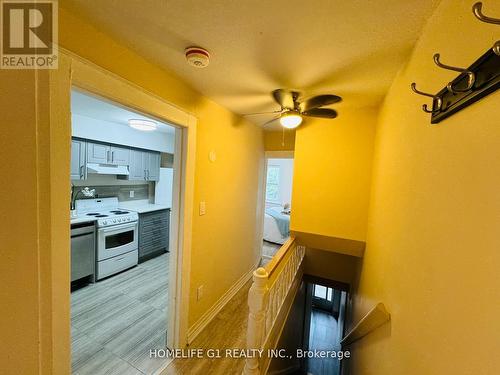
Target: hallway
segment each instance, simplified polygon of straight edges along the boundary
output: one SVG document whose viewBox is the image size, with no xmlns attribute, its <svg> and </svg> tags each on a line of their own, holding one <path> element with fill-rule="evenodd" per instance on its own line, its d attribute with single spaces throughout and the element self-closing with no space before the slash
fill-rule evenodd
<svg viewBox="0 0 500 375">
<path fill-rule="evenodd" d="M 248 291 L 251 285 L 250 280 L 228 303 L 212 321 L 189 346 L 189 348 L 216 349 L 234 349 L 238 348 L 243 349 L 246 347 L 246 333 L 248 317 L 248 306 L 247 301 Z M 212 374 L 237 375 L 241 374 L 244 366 L 245 360 L 228 358 L 212 359 L 206 358 L 175 359 L 160 375 L 177 375 Z"/>
</svg>

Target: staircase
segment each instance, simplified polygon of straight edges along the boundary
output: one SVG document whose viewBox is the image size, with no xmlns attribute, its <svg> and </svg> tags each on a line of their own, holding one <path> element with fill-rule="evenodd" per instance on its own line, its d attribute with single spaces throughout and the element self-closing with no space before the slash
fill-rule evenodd
<svg viewBox="0 0 500 375">
<path fill-rule="evenodd" d="M 261 352 L 263 355 L 246 358 L 243 374 L 249 375 L 266 374 L 271 358 L 268 354 L 268 350 L 275 349 L 296 293 L 300 285 L 303 274 L 303 261 L 305 254 L 305 248 L 297 244 L 295 238 L 291 237 L 278 251 L 271 261 L 264 266 L 255 270 L 253 276 L 253 283 L 248 294 L 249 314 L 247 332 L 247 349 Z"/>
</svg>

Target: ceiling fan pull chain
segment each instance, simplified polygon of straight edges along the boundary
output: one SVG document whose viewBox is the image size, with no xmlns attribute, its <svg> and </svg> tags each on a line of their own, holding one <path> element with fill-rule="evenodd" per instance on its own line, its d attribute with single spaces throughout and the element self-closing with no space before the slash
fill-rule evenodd
<svg viewBox="0 0 500 375">
<path fill-rule="evenodd" d="M 285 129 L 283 126 L 282 131 L 282 145 L 283 149 L 285 145 L 284 138 L 285 140 Z"/>
</svg>

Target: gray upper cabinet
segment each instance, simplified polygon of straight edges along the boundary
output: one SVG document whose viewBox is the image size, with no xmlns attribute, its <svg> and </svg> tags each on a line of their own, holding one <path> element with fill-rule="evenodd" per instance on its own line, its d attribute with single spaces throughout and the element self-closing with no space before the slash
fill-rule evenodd
<svg viewBox="0 0 500 375">
<path fill-rule="evenodd" d="M 71 160 L 71 179 L 75 180 L 80 179 L 86 179 L 86 163 L 106 164 L 115 165 L 124 165 L 129 167 L 129 175 L 120 175 L 116 178 L 122 179 L 150 181 L 158 181 L 160 172 L 160 152 L 134 149 L 128 147 L 111 145 L 76 139 L 72 139 Z"/>
<path fill-rule="evenodd" d="M 85 153 L 86 142 L 81 140 L 72 139 L 71 148 L 71 168 L 70 172 L 71 180 L 78 180 L 85 179 L 85 159 L 86 151 Z"/>
<path fill-rule="evenodd" d="M 117 165 L 129 165 L 130 157 L 130 152 L 131 152 L 130 148 L 120 147 L 114 146 L 110 146 L 110 164 Z"/>
<path fill-rule="evenodd" d="M 89 163 L 105 164 L 116 165 L 129 165 L 130 157 L 130 148 L 117 146 L 113 146 L 106 144 L 87 142 L 87 159 Z"/>
<path fill-rule="evenodd" d="M 104 164 L 108 164 L 110 160 L 110 146 L 105 144 L 94 143 L 88 142 L 87 145 L 87 162 L 92 163 Z"/>
<path fill-rule="evenodd" d="M 125 178 L 131 180 L 159 181 L 160 163 L 160 152 L 146 151 L 136 150 L 132 149 L 130 154 L 129 175 L 124 177 Z"/>
<path fill-rule="evenodd" d="M 145 152 L 138 150 L 131 149 L 130 152 L 129 174 L 128 179 L 131 180 L 145 180 L 146 178 L 145 170 L 143 162 L 143 155 Z"/>
<path fill-rule="evenodd" d="M 147 177 L 148 181 L 158 181 L 159 179 L 160 167 L 160 153 L 156 152 L 147 152 L 148 156 L 149 156 L 148 160 Z"/>
</svg>

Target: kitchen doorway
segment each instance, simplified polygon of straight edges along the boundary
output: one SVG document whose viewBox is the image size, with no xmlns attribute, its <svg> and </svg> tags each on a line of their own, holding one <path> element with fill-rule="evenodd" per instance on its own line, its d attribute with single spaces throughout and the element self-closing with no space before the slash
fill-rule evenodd
<svg viewBox="0 0 500 375">
<path fill-rule="evenodd" d="M 154 351 L 177 346 L 180 318 L 176 314 L 181 308 L 174 298 L 181 294 L 180 286 L 182 263 L 182 241 L 179 237 L 179 231 L 182 227 L 180 210 L 183 193 L 181 186 L 181 174 L 185 165 L 182 160 L 185 131 L 176 125 L 127 107 L 91 92 L 73 86 L 71 98 L 72 135 L 71 164 L 72 193 L 71 200 L 71 336 L 72 372 L 76 374 L 133 373 L 155 373 L 166 367 L 171 360 L 152 355 Z"/>
<path fill-rule="evenodd" d="M 269 151 L 265 153 L 265 163 L 263 184 L 262 215 L 262 230 L 260 243 L 262 247 L 261 258 L 261 265 L 266 264 L 275 254 L 282 245 L 287 241 L 290 236 L 290 218 L 292 207 L 292 191 L 294 155 L 293 151 Z"/>
</svg>

